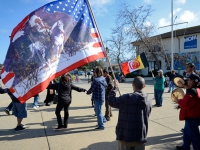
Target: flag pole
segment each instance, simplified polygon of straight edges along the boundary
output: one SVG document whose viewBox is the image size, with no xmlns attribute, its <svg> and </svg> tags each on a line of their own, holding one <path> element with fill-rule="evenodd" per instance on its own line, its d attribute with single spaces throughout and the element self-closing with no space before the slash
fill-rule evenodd
<svg viewBox="0 0 200 150">
<path fill-rule="evenodd" d="M 89 0 L 86 0 L 87 4 L 88 4 L 89 10 L 91 14 L 94 21 L 96 27 L 99 34 L 100 39 L 101 39 L 104 50 L 104 52 L 106 55 L 106 57 L 108 61 L 112 74 L 115 81 L 116 81 L 116 76 L 115 78 L 114 72 L 112 68 L 111 63 L 108 56 L 106 50 L 105 52 L 105 47 L 100 33 L 98 27 L 93 13 L 90 5 Z M 118 86 L 118 91 L 120 96 L 121 96 L 120 89 L 119 91 L 119 87 Z"/>
</svg>

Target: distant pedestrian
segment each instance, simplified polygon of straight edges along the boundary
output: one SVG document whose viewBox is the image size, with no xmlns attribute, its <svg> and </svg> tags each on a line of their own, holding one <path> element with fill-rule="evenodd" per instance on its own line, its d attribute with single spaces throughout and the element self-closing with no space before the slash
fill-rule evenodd
<svg viewBox="0 0 200 150">
<path fill-rule="evenodd" d="M 108 97 L 109 105 L 114 108 L 118 108 L 119 110 L 118 122 L 116 127 L 116 131 L 115 132 L 117 137 L 118 143 L 118 150 L 145 150 L 145 143 L 147 142 L 148 122 L 148 121 L 152 108 L 151 100 L 147 94 L 143 92 L 143 88 L 145 88 L 145 82 L 144 78 L 138 76 L 134 79 L 132 84 L 133 90 L 135 92 L 122 95 L 123 96 L 116 97 L 116 92 L 118 88 L 118 82 L 116 81 L 114 82 L 114 86 L 113 90 L 109 93 Z"/>
<path fill-rule="evenodd" d="M 40 99 L 39 94 L 38 94 L 34 96 L 34 101 L 32 107 L 33 108 L 37 110 L 39 106 L 38 107 L 39 99 Z"/>
<path fill-rule="evenodd" d="M 159 69 L 158 74 L 155 78 L 152 72 L 152 75 L 154 83 L 154 95 L 156 103 L 154 106 L 161 107 L 162 107 L 163 95 L 165 87 L 165 78 L 163 74 L 163 72 L 164 71 L 160 70 Z"/>
<path fill-rule="evenodd" d="M 8 90 L 10 89 L 4 89 L 0 87 L 0 94 L 2 94 L 7 93 L 10 97 L 12 101 L 13 107 L 13 112 L 14 114 L 17 118 L 17 125 L 15 129 L 15 132 L 21 131 L 25 129 L 24 125 L 21 124 L 23 119 L 23 118 L 27 118 L 27 107 L 26 103 L 23 103 L 23 104 L 19 102 L 19 100 Z"/>
<path fill-rule="evenodd" d="M 168 93 L 172 92 L 173 91 L 175 86 L 173 82 L 174 77 L 176 77 L 176 73 L 175 70 L 172 70 L 170 75 L 169 78 L 169 86 Z"/>
<path fill-rule="evenodd" d="M 55 91 L 57 90 L 51 89 L 47 89 L 47 94 L 45 100 L 44 99 L 45 106 L 50 106 L 51 102 L 53 102 L 55 94 Z M 49 86 L 51 84 L 58 83 L 54 80 L 52 81 L 50 81 Z"/>
</svg>

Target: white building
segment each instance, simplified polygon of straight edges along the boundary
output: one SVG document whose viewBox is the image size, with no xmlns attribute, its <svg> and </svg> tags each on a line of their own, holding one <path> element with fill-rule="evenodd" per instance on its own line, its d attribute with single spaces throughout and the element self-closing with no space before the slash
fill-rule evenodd
<svg viewBox="0 0 200 150">
<path fill-rule="evenodd" d="M 183 28 L 185 29 L 174 30 L 174 44 L 173 48 L 174 54 L 174 70 L 179 73 L 182 74 L 185 69 L 185 64 L 189 62 L 191 62 L 195 64 L 196 70 L 200 70 L 200 26 L 193 26 L 195 27 Z M 171 32 L 166 32 L 168 33 L 161 34 L 162 44 L 165 50 L 168 61 L 171 63 Z M 155 64 L 155 60 L 151 59 L 153 60 L 148 59 L 149 64 L 149 68 L 147 68 L 140 70 L 140 74 L 147 75 L 151 68 L 153 70 L 157 69 Z M 171 69 L 167 67 L 167 61 L 163 58 L 159 57 L 161 68 L 164 72 L 164 73 L 170 71 Z M 140 47 L 144 47 L 135 43 L 137 42 L 133 42 L 132 44 L 137 47 L 136 48 L 136 52 L 138 56 L 139 53 L 145 52 L 147 56 L 150 54 L 148 51 Z M 171 66 L 171 64 L 168 65 Z"/>
</svg>

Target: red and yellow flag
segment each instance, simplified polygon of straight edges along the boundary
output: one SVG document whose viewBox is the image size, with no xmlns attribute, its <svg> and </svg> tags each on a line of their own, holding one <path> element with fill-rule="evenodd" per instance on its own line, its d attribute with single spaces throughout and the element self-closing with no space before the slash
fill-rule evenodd
<svg viewBox="0 0 200 150">
<path fill-rule="evenodd" d="M 125 62 L 121 64 L 122 68 L 122 71 L 124 74 L 125 75 L 134 71 L 148 67 L 148 62 L 145 54 L 144 52 L 139 55 L 133 60 L 126 62 Z"/>
</svg>

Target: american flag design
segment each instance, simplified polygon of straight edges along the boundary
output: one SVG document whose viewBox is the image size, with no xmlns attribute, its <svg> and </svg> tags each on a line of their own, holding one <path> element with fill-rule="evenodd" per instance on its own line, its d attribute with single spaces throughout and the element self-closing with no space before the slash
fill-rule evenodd
<svg viewBox="0 0 200 150">
<path fill-rule="evenodd" d="M 63 74 L 88 63 L 101 58 L 105 57 L 105 54 L 100 37 L 95 24 L 90 10 L 88 0 L 59 0 L 47 4 L 30 13 L 13 29 L 10 39 L 10 43 L 1 74 L 2 81 L 19 100 L 22 103 L 45 89 L 51 80 Z"/>
</svg>

